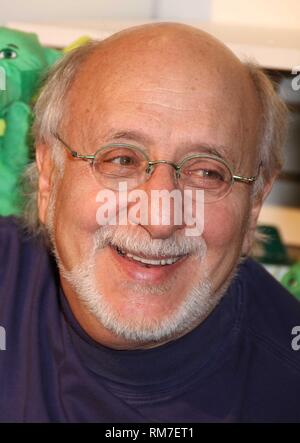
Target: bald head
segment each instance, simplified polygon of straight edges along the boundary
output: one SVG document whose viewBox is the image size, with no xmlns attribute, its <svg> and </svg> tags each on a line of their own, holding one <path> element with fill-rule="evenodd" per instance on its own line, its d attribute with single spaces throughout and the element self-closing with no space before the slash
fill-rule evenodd
<svg viewBox="0 0 300 443">
<path fill-rule="evenodd" d="M 139 26 L 122 31 L 96 45 L 82 64 L 80 69 L 76 75 L 68 95 L 68 105 L 72 110 L 69 118 L 64 119 L 64 123 L 74 135 L 77 118 L 90 122 L 88 126 L 96 127 L 99 119 L 105 116 L 112 103 L 118 104 L 125 112 L 133 98 L 138 108 L 152 107 L 152 117 L 155 118 L 155 108 L 167 108 L 172 112 L 214 112 L 218 118 L 216 122 L 216 132 L 221 118 L 224 126 L 229 126 L 233 122 L 228 122 L 228 105 L 232 110 L 230 120 L 236 120 L 234 130 L 236 142 L 244 145 L 244 137 L 254 146 L 259 132 L 257 117 L 260 111 L 260 105 L 254 86 L 247 69 L 228 48 L 207 33 L 193 27 L 181 24 L 162 23 Z M 90 130 L 83 134 L 85 140 L 91 135 Z M 96 138 L 90 142 L 95 143 L 99 137 L 96 133 Z M 78 116 L 74 121 L 74 109 Z"/>
<path fill-rule="evenodd" d="M 142 82 L 145 74 L 148 78 L 152 74 L 158 84 L 167 74 L 167 81 L 172 83 L 172 79 L 176 77 L 192 87 L 197 80 L 201 81 L 201 77 L 208 76 L 218 82 L 215 87 L 222 83 L 224 88 L 230 88 L 230 82 L 234 85 L 236 93 L 241 87 L 243 95 L 248 89 L 250 93 L 248 99 L 253 96 L 254 86 L 250 78 L 248 70 L 228 48 L 209 34 L 199 29 L 184 24 L 168 23 L 144 25 L 127 29 L 116 34 L 104 40 L 97 45 L 83 64 L 82 68 L 76 78 L 75 90 L 80 83 L 90 84 L 92 89 L 97 84 L 101 87 L 100 79 L 107 77 L 117 84 L 125 80 L 130 81 L 132 76 L 137 75 L 132 81 L 137 85 Z"/>
<path fill-rule="evenodd" d="M 196 61 L 211 59 L 216 64 L 223 62 L 230 63 L 243 70 L 243 66 L 239 61 L 235 55 L 224 45 L 211 35 L 197 28 L 183 24 L 173 23 L 157 23 L 138 26 L 126 29 L 113 35 L 99 43 L 97 50 L 103 59 L 107 57 L 111 60 L 116 59 L 116 61 L 126 59 L 130 62 L 132 58 L 141 61 L 148 60 L 155 62 L 158 58 L 162 63 L 164 55 L 169 58 L 165 61 L 177 60 L 179 64 L 196 57 Z"/>
</svg>

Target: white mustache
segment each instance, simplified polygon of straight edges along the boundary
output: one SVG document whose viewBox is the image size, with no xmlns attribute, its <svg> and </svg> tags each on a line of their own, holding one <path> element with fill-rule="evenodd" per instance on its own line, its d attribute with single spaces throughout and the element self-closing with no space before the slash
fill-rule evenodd
<svg viewBox="0 0 300 443">
<path fill-rule="evenodd" d="M 131 253 L 137 255 L 142 254 L 155 257 L 164 256 L 196 255 L 199 259 L 205 256 L 207 248 L 203 237 L 193 237 L 175 233 L 170 237 L 166 239 L 153 239 L 144 231 L 136 227 L 132 228 L 108 225 L 100 228 L 94 235 L 94 251 L 102 249 L 109 245 Z"/>
</svg>

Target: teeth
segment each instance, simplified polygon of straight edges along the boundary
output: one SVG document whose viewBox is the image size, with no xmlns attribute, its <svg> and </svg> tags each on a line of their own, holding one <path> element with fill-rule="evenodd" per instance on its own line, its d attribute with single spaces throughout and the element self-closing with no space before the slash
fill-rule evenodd
<svg viewBox="0 0 300 443">
<path fill-rule="evenodd" d="M 120 247 L 115 247 L 119 255 L 123 256 L 127 256 L 127 257 L 139 262 L 150 265 L 158 266 L 165 265 L 169 265 L 174 263 L 179 260 L 182 256 L 173 257 L 162 259 L 156 259 L 158 260 L 152 259 L 147 259 L 143 257 L 141 257 L 128 253 L 127 253 L 119 248 Z"/>
<path fill-rule="evenodd" d="M 180 257 L 176 257 L 165 259 L 157 259 L 159 260 L 151 259 L 146 259 L 142 257 L 136 256 L 129 253 L 124 254 L 131 259 L 147 264 L 154 265 L 167 265 L 172 264 L 179 260 Z"/>
</svg>

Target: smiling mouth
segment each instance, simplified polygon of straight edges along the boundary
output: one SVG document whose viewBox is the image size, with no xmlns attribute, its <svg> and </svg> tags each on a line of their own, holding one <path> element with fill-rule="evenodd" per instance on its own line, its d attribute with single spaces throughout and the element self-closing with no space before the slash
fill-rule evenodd
<svg viewBox="0 0 300 443">
<path fill-rule="evenodd" d="M 176 263 L 180 260 L 187 257 L 188 254 L 181 255 L 175 256 L 163 256 L 162 258 L 158 258 L 141 256 L 136 255 L 126 251 L 116 246 L 112 245 L 110 245 L 117 253 L 120 256 L 129 260 L 137 263 L 141 265 L 142 266 L 149 267 L 168 266 L 172 265 Z"/>
</svg>

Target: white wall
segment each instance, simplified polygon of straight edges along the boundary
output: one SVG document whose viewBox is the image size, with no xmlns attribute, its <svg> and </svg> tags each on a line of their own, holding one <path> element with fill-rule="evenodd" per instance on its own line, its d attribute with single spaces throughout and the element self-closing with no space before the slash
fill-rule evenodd
<svg viewBox="0 0 300 443">
<path fill-rule="evenodd" d="M 0 0 L 0 23 L 4 24 L 9 21 L 22 21 L 26 22 L 35 21 L 39 21 L 80 20 L 100 20 L 103 18 L 113 18 L 136 19 L 148 17 L 150 18 L 152 14 L 152 0 L 57 0 Z"/>
<path fill-rule="evenodd" d="M 245 25 L 300 28 L 300 0 L 74 0 L 0 0 L 0 24 L 4 24 L 9 21 L 20 21 L 24 22 L 37 21 L 46 21 L 87 20 L 99 20 L 107 18 L 118 19 L 149 19 L 153 18 L 165 20 L 206 21 L 212 21 Z"/>
<path fill-rule="evenodd" d="M 209 21 L 211 16 L 211 0 L 152 0 L 153 8 L 153 13 L 155 14 L 155 18 L 158 18 L 164 20 L 174 20 L 178 19 L 183 20 L 199 21 L 197 22 L 205 21 Z"/>
<path fill-rule="evenodd" d="M 91 20 L 100 20 L 103 18 L 122 19 L 147 19 L 156 18 L 164 20 L 173 19 L 192 19 L 200 21 L 207 21 L 210 17 L 211 0 L 102 0 L 7 0 L 0 0 L 1 8 L 0 24 L 3 24 L 9 21 L 42 21 Z"/>
<path fill-rule="evenodd" d="M 300 29 L 300 0 L 212 0 L 211 7 L 211 17 L 213 21 L 234 24 L 255 26 L 274 27 Z"/>
</svg>

